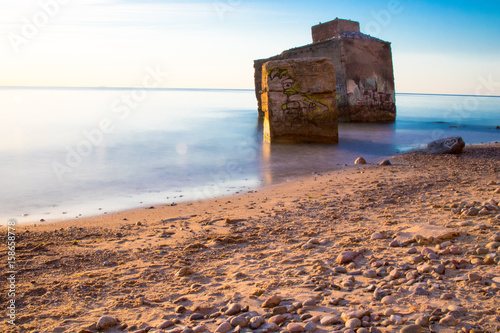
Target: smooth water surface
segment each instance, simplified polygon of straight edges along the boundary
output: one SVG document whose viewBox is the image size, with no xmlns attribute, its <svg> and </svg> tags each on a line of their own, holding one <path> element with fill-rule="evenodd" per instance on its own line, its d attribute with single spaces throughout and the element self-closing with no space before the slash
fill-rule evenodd
<svg viewBox="0 0 500 333">
<path fill-rule="evenodd" d="M 119 210 L 187 200 L 197 200 L 255 189 L 263 185 L 285 181 L 295 176 L 335 169 L 351 163 L 360 155 L 374 164 L 387 156 L 422 146 L 433 140 L 448 136 L 462 136 L 467 143 L 490 142 L 500 140 L 500 131 L 494 128 L 500 124 L 500 97 L 417 95 L 397 95 L 398 118 L 394 124 L 339 124 L 339 145 L 302 145 L 267 144 L 262 141 L 262 129 L 257 117 L 255 94 L 249 90 L 155 90 L 141 91 L 130 89 L 55 89 L 0 88 L 1 125 L 0 158 L 0 179 L 1 225 L 11 217 L 23 222 L 89 216 Z"/>
</svg>

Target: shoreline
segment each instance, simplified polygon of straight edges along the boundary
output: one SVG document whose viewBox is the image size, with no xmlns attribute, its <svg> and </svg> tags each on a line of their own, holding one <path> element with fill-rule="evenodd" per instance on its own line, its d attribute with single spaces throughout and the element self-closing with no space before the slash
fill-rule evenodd
<svg viewBox="0 0 500 333">
<path fill-rule="evenodd" d="M 212 332 L 223 326 L 233 333 L 238 325 L 231 325 L 241 319 L 240 332 L 262 332 L 248 327 L 248 320 L 261 316 L 266 323 L 260 330 L 289 332 L 309 330 L 318 332 L 343 331 L 355 311 L 362 312 L 357 320 L 371 332 L 394 332 L 418 323 L 421 332 L 464 329 L 466 333 L 494 331 L 500 327 L 500 314 L 495 300 L 500 296 L 500 174 L 500 143 L 481 145 L 467 145 L 461 155 L 429 155 L 415 152 L 394 156 L 392 166 L 362 165 L 305 177 L 259 190 L 234 196 L 160 206 L 72 220 L 19 225 L 17 229 L 17 327 L 10 326 L 5 315 L 1 315 L 0 330 L 7 332 L 97 332 L 97 323 L 104 315 L 119 319 L 107 332 Z M 281 297 L 280 307 L 263 308 L 262 304 L 274 295 Z M 7 244 L 1 244 L 1 255 L 7 257 Z M 3 304 L 8 296 L 0 295 Z"/>
</svg>

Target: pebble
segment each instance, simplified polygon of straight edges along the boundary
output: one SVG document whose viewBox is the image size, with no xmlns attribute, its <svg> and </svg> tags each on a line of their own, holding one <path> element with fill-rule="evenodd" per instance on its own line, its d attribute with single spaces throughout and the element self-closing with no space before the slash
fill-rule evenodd
<svg viewBox="0 0 500 333">
<path fill-rule="evenodd" d="M 400 331 L 400 333 L 421 333 L 425 330 L 424 329 L 422 326 L 416 324 L 412 325 L 404 326 Z"/>
<path fill-rule="evenodd" d="M 265 319 L 261 316 L 255 316 L 250 319 L 249 326 L 252 329 L 257 329 L 262 325 L 265 323 Z"/>
<path fill-rule="evenodd" d="M 367 164 L 366 160 L 362 157 L 358 157 L 355 161 L 354 164 Z"/>
<path fill-rule="evenodd" d="M 264 332 L 276 332 L 280 330 L 280 328 L 277 324 L 273 323 L 265 323 L 258 329 L 261 330 Z"/>
<path fill-rule="evenodd" d="M 176 313 L 182 313 L 186 311 L 187 311 L 186 307 L 182 305 L 179 306 L 174 309 L 175 314 Z"/>
<path fill-rule="evenodd" d="M 398 240 L 394 240 L 389 243 L 389 247 L 400 247 L 399 241 Z"/>
<path fill-rule="evenodd" d="M 344 264 L 352 262 L 357 255 L 358 257 L 359 253 L 356 251 L 347 251 L 340 254 L 339 255 L 336 260 L 337 263 L 340 264 Z"/>
<path fill-rule="evenodd" d="M 296 323 L 291 323 L 287 325 L 287 330 L 291 332 L 292 333 L 299 333 L 304 331 L 304 327 L 300 324 Z"/>
<path fill-rule="evenodd" d="M 454 295 L 450 293 L 446 293 L 440 296 L 441 301 L 442 300 L 448 300 L 453 299 Z"/>
<path fill-rule="evenodd" d="M 476 282 L 481 280 L 482 278 L 481 276 L 475 273 L 471 273 L 473 272 L 469 273 L 467 277 L 468 279 L 468 281 L 472 282 Z"/>
<path fill-rule="evenodd" d="M 316 323 L 312 322 L 310 322 L 306 324 L 304 328 L 305 331 L 310 332 L 314 331 L 318 328 L 317 327 Z"/>
<path fill-rule="evenodd" d="M 190 322 L 191 321 L 195 321 L 204 319 L 206 317 L 203 314 L 199 313 L 195 313 L 193 314 L 189 317 Z"/>
<path fill-rule="evenodd" d="M 269 317 L 268 323 L 274 323 L 279 325 L 279 324 L 283 323 L 286 319 L 286 317 L 282 315 L 276 315 L 270 318 Z"/>
<path fill-rule="evenodd" d="M 424 315 L 425 316 L 421 316 L 415 320 L 415 324 L 421 326 L 428 326 L 429 322 L 429 317 Z"/>
<path fill-rule="evenodd" d="M 97 324 L 96 326 L 97 330 L 105 330 L 107 329 L 118 325 L 119 321 L 117 318 L 109 316 L 104 316 L 99 319 Z"/>
<path fill-rule="evenodd" d="M 200 325 L 198 326 L 197 326 L 193 328 L 193 332 L 198 333 L 204 332 L 208 330 L 208 328 L 204 325 Z"/>
<path fill-rule="evenodd" d="M 274 307 L 272 313 L 274 315 L 283 314 L 288 312 L 288 308 L 285 306 L 276 306 L 278 307 Z"/>
<path fill-rule="evenodd" d="M 177 277 L 182 277 L 187 276 L 193 274 L 193 271 L 188 267 L 184 267 L 180 269 L 175 273 L 176 278 Z"/>
<path fill-rule="evenodd" d="M 161 324 L 158 328 L 162 329 L 166 329 L 175 325 L 175 323 L 171 320 L 167 320 Z"/>
<path fill-rule="evenodd" d="M 491 251 L 495 251 L 496 249 L 500 247 L 500 242 L 492 242 L 488 243 L 485 247 Z"/>
<path fill-rule="evenodd" d="M 384 166 L 388 166 L 392 165 L 392 162 L 389 160 L 384 160 L 378 165 Z"/>
<path fill-rule="evenodd" d="M 347 269 L 345 267 L 337 266 L 339 267 L 335 267 L 334 270 L 336 273 L 341 274 L 345 274 L 347 273 Z"/>
<path fill-rule="evenodd" d="M 341 313 L 341 319 L 347 322 L 349 319 L 356 318 L 360 319 L 366 316 L 370 316 L 370 311 L 368 310 L 358 309 L 360 310 L 353 310 Z"/>
<path fill-rule="evenodd" d="M 370 333 L 370 332 L 367 328 L 361 327 L 363 328 L 359 328 L 356 332 L 357 333 Z"/>
<path fill-rule="evenodd" d="M 341 322 L 341 320 L 339 316 L 331 315 L 333 316 L 327 316 L 323 317 L 320 321 L 321 325 L 326 326 L 332 325 L 333 324 L 337 324 Z"/>
<path fill-rule="evenodd" d="M 225 312 L 226 315 L 230 316 L 235 315 L 241 312 L 242 308 L 240 304 L 237 303 L 229 305 L 229 307 Z"/>
<path fill-rule="evenodd" d="M 394 314 L 395 314 L 395 313 L 394 309 L 390 308 L 387 308 L 384 312 L 384 316 L 388 317 Z"/>
<path fill-rule="evenodd" d="M 383 298 L 386 294 L 386 292 L 383 288 L 379 287 L 377 288 L 376 288 L 373 294 L 373 296 L 375 300 L 379 300 Z"/>
<path fill-rule="evenodd" d="M 262 305 L 263 308 L 272 308 L 277 306 L 281 303 L 281 299 L 279 296 L 275 295 L 273 295 L 265 301 Z"/>
<path fill-rule="evenodd" d="M 228 322 L 224 322 L 220 324 L 215 331 L 215 333 L 226 333 L 232 330 L 233 329 L 232 325 Z"/>
<path fill-rule="evenodd" d="M 384 296 L 386 297 L 382 298 L 381 302 L 385 305 L 390 305 L 395 303 L 396 299 L 394 296 Z"/>
<path fill-rule="evenodd" d="M 381 233 L 377 232 L 376 232 L 372 234 L 371 238 L 372 240 L 376 240 L 383 239 L 383 237 Z"/>
<path fill-rule="evenodd" d="M 346 321 L 345 326 L 347 328 L 353 329 L 357 328 L 361 326 L 361 320 L 357 318 L 353 318 Z"/>
<path fill-rule="evenodd" d="M 316 306 L 317 301 L 316 300 L 315 298 L 310 298 L 306 300 L 302 303 L 303 307 L 310 306 Z"/>
<path fill-rule="evenodd" d="M 377 272 L 374 270 L 364 270 L 366 271 L 362 271 L 364 272 L 362 273 L 364 277 L 372 279 L 373 278 L 377 277 Z"/>
<path fill-rule="evenodd" d="M 401 316 L 395 315 L 391 315 L 389 318 L 390 321 L 398 325 L 402 325 L 404 322 L 403 318 Z"/>
<path fill-rule="evenodd" d="M 243 315 L 239 315 L 241 316 L 237 316 L 231 319 L 230 322 L 233 327 L 239 326 L 242 328 L 247 327 L 249 323 L 249 318 Z"/>
<path fill-rule="evenodd" d="M 452 315 L 447 315 L 447 316 L 443 318 L 439 321 L 439 325 L 440 324 L 444 326 L 454 326 L 458 323 L 458 319 L 456 318 Z"/>
</svg>

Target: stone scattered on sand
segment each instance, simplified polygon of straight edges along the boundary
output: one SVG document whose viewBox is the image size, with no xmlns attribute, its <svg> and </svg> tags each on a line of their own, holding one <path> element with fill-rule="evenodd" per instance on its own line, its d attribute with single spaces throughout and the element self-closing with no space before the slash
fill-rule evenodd
<svg viewBox="0 0 500 333">
<path fill-rule="evenodd" d="M 162 323 L 162 324 L 157 327 L 160 329 L 166 329 L 171 327 L 175 325 L 175 323 L 171 320 L 166 320 L 166 321 Z"/>
<path fill-rule="evenodd" d="M 184 277 L 193 274 L 193 271 L 188 267 L 183 267 L 176 272 L 175 276 L 178 277 Z"/>
<path fill-rule="evenodd" d="M 215 331 L 215 333 L 226 333 L 232 330 L 233 328 L 229 321 L 228 323 L 227 321 L 220 324 Z"/>
<path fill-rule="evenodd" d="M 238 316 L 234 317 L 230 320 L 231 325 L 234 327 L 239 326 L 242 328 L 244 328 L 248 326 L 249 322 L 249 318 L 243 315 Z"/>
<path fill-rule="evenodd" d="M 228 308 L 225 312 L 226 315 L 231 316 L 235 315 L 241 312 L 242 308 L 242 307 L 240 304 L 236 303 L 234 304 L 230 304 Z"/>
<path fill-rule="evenodd" d="M 262 305 L 263 308 L 272 308 L 277 306 L 281 303 L 281 299 L 279 296 L 275 295 L 273 295 L 265 301 Z"/>
<path fill-rule="evenodd" d="M 360 254 L 356 251 L 347 251 L 340 254 L 339 254 L 336 260 L 337 263 L 340 264 L 344 264 L 349 263 L 353 261 L 355 257 L 356 257 Z"/>
<path fill-rule="evenodd" d="M 384 160 L 378 164 L 381 166 L 391 166 L 392 164 L 393 163 L 389 160 Z"/>
<path fill-rule="evenodd" d="M 287 325 L 287 330 L 291 332 L 292 333 L 299 333 L 304 331 L 304 327 L 301 324 L 297 323 L 291 323 Z"/>
<path fill-rule="evenodd" d="M 286 317 L 282 315 L 276 315 L 270 318 L 269 317 L 268 323 L 274 323 L 279 325 L 279 324 L 283 323 L 286 319 Z"/>
<path fill-rule="evenodd" d="M 358 157 L 355 161 L 354 163 L 357 165 L 362 165 L 367 164 L 366 160 L 362 157 Z"/>
<path fill-rule="evenodd" d="M 434 154 L 460 154 L 465 146 L 465 141 L 460 137 L 450 137 L 444 138 L 439 140 L 433 141 L 428 144 L 427 149 L 428 152 Z"/>
<path fill-rule="evenodd" d="M 332 325 L 333 324 L 337 324 L 341 322 L 341 318 L 339 316 L 333 315 L 323 317 L 320 321 L 321 325 L 326 326 Z"/>
<path fill-rule="evenodd" d="M 376 240 L 383 239 L 383 237 L 381 233 L 377 232 L 376 232 L 372 234 L 371 238 L 372 240 Z"/>
<path fill-rule="evenodd" d="M 404 326 L 400 331 L 400 333 L 420 333 L 424 332 L 424 328 L 420 325 L 415 324 L 413 325 Z"/>
<path fill-rule="evenodd" d="M 353 318 L 346 321 L 345 326 L 346 328 L 355 329 L 361 326 L 361 320 L 357 318 Z"/>
<path fill-rule="evenodd" d="M 346 323 L 349 319 L 356 318 L 361 320 L 361 319 L 366 316 L 370 316 L 370 311 L 368 310 L 359 309 L 357 310 L 353 310 L 341 313 L 341 319 L 345 321 Z"/>
<path fill-rule="evenodd" d="M 105 330 L 109 328 L 114 327 L 118 325 L 119 321 L 117 318 L 109 316 L 102 316 L 98 321 L 96 326 L 97 330 Z"/>
<path fill-rule="evenodd" d="M 309 298 L 302 303 L 302 304 L 304 307 L 311 306 L 316 306 L 316 299 L 312 297 L 310 298 Z"/>
<path fill-rule="evenodd" d="M 454 326 L 458 323 L 458 319 L 456 318 L 452 315 L 447 315 L 439 321 L 439 325 L 440 324 L 444 326 Z"/>
<path fill-rule="evenodd" d="M 250 319 L 249 326 L 252 329 L 257 329 L 262 325 L 266 322 L 265 321 L 264 317 L 260 316 L 255 316 Z"/>
</svg>

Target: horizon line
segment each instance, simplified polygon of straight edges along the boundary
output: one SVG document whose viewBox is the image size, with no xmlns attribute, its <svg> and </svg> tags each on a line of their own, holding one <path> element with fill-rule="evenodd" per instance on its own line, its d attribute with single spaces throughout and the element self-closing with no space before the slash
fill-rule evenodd
<svg viewBox="0 0 500 333">
<path fill-rule="evenodd" d="M 134 87 L 119 87 L 97 86 L 0 86 L 0 89 L 38 89 L 71 90 L 94 90 L 98 89 L 107 90 L 130 90 L 139 89 L 155 91 L 176 91 L 197 90 L 201 91 L 205 90 L 226 91 L 256 91 L 252 88 L 174 88 L 160 87 L 156 88 Z M 395 95 L 420 95 L 443 96 L 452 96 L 475 97 L 500 97 L 500 95 L 483 95 L 463 94 L 441 93 L 428 93 L 396 92 Z"/>
</svg>

